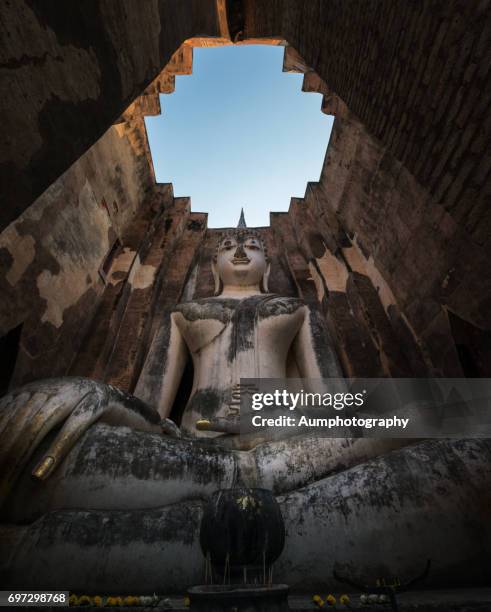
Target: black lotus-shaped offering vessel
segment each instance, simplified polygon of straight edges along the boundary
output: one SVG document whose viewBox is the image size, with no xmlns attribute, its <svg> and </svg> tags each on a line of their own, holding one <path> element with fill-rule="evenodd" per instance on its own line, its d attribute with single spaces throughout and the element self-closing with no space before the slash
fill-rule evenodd
<svg viewBox="0 0 491 612">
<path fill-rule="evenodd" d="M 277 502 L 271 491 L 264 489 L 254 489 L 242 487 L 215 491 L 205 509 L 201 524 L 200 543 L 204 555 L 214 570 L 219 572 L 225 579 L 260 582 L 264 584 L 269 581 L 272 565 L 282 552 L 285 540 L 285 532 L 283 518 Z"/>
<path fill-rule="evenodd" d="M 232 610 L 253 612 L 286 612 L 288 608 L 288 586 L 272 584 L 273 564 L 282 552 L 285 541 L 285 530 L 282 514 L 274 496 L 270 490 L 241 487 L 216 491 L 206 506 L 201 522 L 200 543 L 206 560 L 205 585 L 190 588 L 188 592 L 191 600 L 191 610 L 198 612 L 219 612 Z"/>
</svg>

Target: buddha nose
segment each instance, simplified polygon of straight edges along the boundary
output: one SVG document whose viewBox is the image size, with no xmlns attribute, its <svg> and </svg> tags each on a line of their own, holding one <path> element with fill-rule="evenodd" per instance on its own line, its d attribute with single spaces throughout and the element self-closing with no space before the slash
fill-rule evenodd
<svg viewBox="0 0 491 612">
<path fill-rule="evenodd" d="M 234 255 L 234 258 L 238 259 L 243 258 L 247 258 L 247 256 L 243 248 L 243 244 L 239 244 Z"/>
</svg>

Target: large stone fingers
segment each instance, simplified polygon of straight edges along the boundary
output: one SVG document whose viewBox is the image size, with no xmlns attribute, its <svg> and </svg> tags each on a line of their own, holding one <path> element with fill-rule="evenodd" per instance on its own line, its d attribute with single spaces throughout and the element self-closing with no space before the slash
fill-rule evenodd
<svg viewBox="0 0 491 612">
<path fill-rule="evenodd" d="M 65 457 L 75 444 L 91 425 L 101 417 L 107 408 L 107 394 L 102 387 L 96 387 L 84 395 L 76 405 L 57 436 L 32 473 L 32 476 L 41 480 L 45 480 Z"/>
<path fill-rule="evenodd" d="M 44 481 L 66 456 L 91 425 L 100 419 L 108 424 L 117 425 L 125 425 L 142 431 L 155 432 L 163 432 L 173 437 L 180 437 L 180 430 L 170 419 L 160 420 L 158 413 L 136 398 L 129 396 L 110 386 L 95 383 L 90 391 L 81 398 L 59 433 L 32 473 L 34 477 Z"/>
<path fill-rule="evenodd" d="M 44 392 L 35 392 L 28 395 L 23 393 L 17 397 L 13 397 L 10 406 L 17 410 L 9 411 L 8 417 L 0 437 L 0 499 L 5 499 L 17 478 L 40 442 L 48 432 L 62 422 L 70 412 L 73 405 L 69 398 L 56 395 L 51 397 Z M 18 400 L 23 401 L 20 405 Z"/>
</svg>

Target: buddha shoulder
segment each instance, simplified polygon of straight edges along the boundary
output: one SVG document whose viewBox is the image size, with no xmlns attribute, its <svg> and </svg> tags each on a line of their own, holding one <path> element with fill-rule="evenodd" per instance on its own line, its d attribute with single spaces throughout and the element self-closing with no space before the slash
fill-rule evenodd
<svg viewBox="0 0 491 612">
<path fill-rule="evenodd" d="M 290 315 L 305 310 L 306 307 L 304 301 L 298 298 L 271 294 L 263 296 L 263 300 L 258 304 L 257 311 L 260 318 L 272 317 L 282 315 Z"/>
<path fill-rule="evenodd" d="M 255 311 L 260 319 L 277 315 L 288 315 L 305 308 L 304 302 L 298 298 L 281 296 L 274 294 L 262 294 L 240 300 L 238 299 L 215 297 L 180 303 L 174 308 L 173 312 L 178 319 L 182 318 L 189 322 L 208 320 L 213 319 L 225 324 L 231 321 L 233 317 L 241 312 Z"/>
<path fill-rule="evenodd" d="M 177 319 L 181 318 L 189 322 L 208 320 L 213 319 L 223 323 L 228 323 L 232 316 L 236 306 L 236 300 L 213 298 L 206 298 L 202 299 L 180 303 L 173 310 L 173 314 Z"/>
</svg>

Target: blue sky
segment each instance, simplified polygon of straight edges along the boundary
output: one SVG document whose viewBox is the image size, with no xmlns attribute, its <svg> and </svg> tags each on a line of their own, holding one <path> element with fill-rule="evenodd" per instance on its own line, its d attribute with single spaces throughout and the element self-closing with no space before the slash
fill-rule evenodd
<svg viewBox="0 0 491 612">
<path fill-rule="evenodd" d="M 209 213 L 208 227 L 227 227 L 236 225 L 241 207 L 244 207 L 247 224 L 251 226 L 269 225 L 269 211 L 288 211 L 290 197 L 303 197 L 307 181 L 318 181 L 330 134 L 333 118 L 320 112 L 321 94 L 301 92 L 303 75 L 282 73 L 283 47 L 246 45 L 194 49 L 193 75 L 176 77 L 176 88 L 173 94 L 161 96 L 162 116 L 145 118 L 157 181 L 173 183 L 175 196 L 191 196 L 192 211 Z"/>
</svg>

